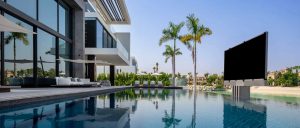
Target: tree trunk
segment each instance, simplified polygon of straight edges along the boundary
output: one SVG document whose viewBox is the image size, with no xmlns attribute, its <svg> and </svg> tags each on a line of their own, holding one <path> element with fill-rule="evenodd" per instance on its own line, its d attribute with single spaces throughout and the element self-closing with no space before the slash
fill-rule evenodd
<svg viewBox="0 0 300 128">
<path fill-rule="evenodd" d="M 172 120 L 173 128 L 175 128 L 175 91 L 173 88 L 172 102 L 172 109 L 171 114 Z"/>
<path fill-rule="evenodd" d="M 176 63 L 175 65 L 176 61 L 175 57 L 176 55 L 175 56 L 176 51 L 175 53 L 176 49 L 176 39 L 174 39 L 174 52 L 172 62 L 173 63 L 172 66 L 173 66 L 172 69 L 172 78 L 174 88 L 176 85 L 175 81 L 175 77 Z"/>
<path fill-rule="evenodd" d="M 14 63 L 14 71 L 13 75 L 14 73 L 14 77 L 16 77 L 16 61 L 15 63 L 16 59 L 16 41 L 15 43 L 16 39 L 14 37 L 13 44 L 13 49 Z"/>
<path fill-rule="evenodd" d="M 196 77 L 197 79 L 196 72 L 196 54 L 197 56 L 196 47 L 196 41 L 194 41 L 194 58 L 193 56 L 194 62 L 194 77 L 193 81 L 194 87 L 194 91 L 196 88 Z"/>
<path fill-rule="evenodd" d="M 174 88 L 175 86 L 175 56 L 173 56 L 172 59 L 172 82 Z"/>
</svg>

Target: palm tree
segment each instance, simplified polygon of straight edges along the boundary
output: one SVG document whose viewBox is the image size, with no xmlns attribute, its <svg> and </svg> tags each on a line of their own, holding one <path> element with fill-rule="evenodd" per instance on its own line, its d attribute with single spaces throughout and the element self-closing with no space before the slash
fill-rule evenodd
<svg viewBox="0 0 300 128">
<path fill-rule="evenodd" d="M 201 40 L 203 36 L 210 35 L 212 34 L 212 32 L 209 28 L 199 24 L 199 19 L 194 16 L 194 14 L 192 14 L 188 16 L 187 17 L 186 25 L 190 33 L 185 35 L 180 38 L 180 40 L 186 44 L 188 45 L 186 46 L 191 46 L 190 43 L 192 40 L 193 42 L 193 46 L 191 47 L 189 47 L 192 51 L 193 62 L 194 66 L 194 80 L 193 78 L 194 89 L 196 86 L 196 78 L 197 60 L 196 62 L 197 56 L 196 58 L 197 52 L 196 53 L 197 47 L 197 43 L 201 44 L 202 42 L 202 40 Z"/>
<path fill-rule="evenodd" d="M 156 62 L 156 71 L 158 74 L 158 71 L 159 67 L 158 69 L 159 64 L 160 63 Z"/>
<path fill-rule="evenodd" d="M 168 111 L 165 111 L 165 115 L 162 119 L 162 121 L 163 121 L 165 125 L 164 128 L 171 128 L 169 127 L 173 126 L 173 128 L 175 128 L 176 125 L 180 125 L 179 124 L 181 120 L 182 119 L 178 119 L 174 117 L 176 116 L 172 114 L 171 115 L 166 112 Z M 173 111 L 172 112 L 173 114 Z"/>
<path fill-rule="evenodd" d="M 163 56 L 167 57 L 165 58 L 165 62 L 166 64 L 171 57 L 173 60 L 172 59 L 172 63 L 173 61 L 174 60 L 173 56 L 180 55 L 182 55 L 182 53 L 181 53 L 179 48 L 176 49 L 174 53 L 174 51 L 170 45 L 165 45 L 166 48 L 164 52 L 163 51 Z M 172 65 L 173 66 L 174 63 L 173 62 Z"/>
<path fill-rule="evenodd" d="M 171 22 L 170 23 L 168 28 L 163 29 L 163 34 L 161 38 L 160 39 L 159 44 L 160 46 L 165 42 L 172 40 L 173 40 L 173 51 L 174 51 L 178 50 L 176 48 L 176 42 L 177 38 L 179 40 L 180 38 L 179 33 L 181 29 L 184 25 L 184 24 L 182 21 L 181 23 L 177 25 Z M 172 76 L 173 86 L 175 86 L 175 62 L 176 62 L 175 58 L 176 54 L 174 54 L 171 56 L 172 60 Z"/>
<path fill-rule="evenodd" d="M 16 40 L 18 40 L 22 41 L 24 45 L 29 45 L 29 42 L 27 38 L 27 34 L 23 33 L 15 32 L 11 32 L 5 39 L 5 44 L 9 44 L 12 40 L 13 42 L 13 58 L 15 62 L 16 58 Z M 14 71 L 13 73 L 15 77 L 16 75 L 16 64 L 14 61 Z M 16 23 L 20 26 L 22 26 L 21 23 Z"/>
</svg>

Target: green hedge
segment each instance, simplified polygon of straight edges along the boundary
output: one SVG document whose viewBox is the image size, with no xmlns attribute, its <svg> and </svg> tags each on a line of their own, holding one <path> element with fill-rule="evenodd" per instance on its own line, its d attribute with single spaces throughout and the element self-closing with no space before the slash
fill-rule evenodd
<svg viewBox="0 0 300 128">
<path fill-rule="evenodd" d="M 142 75 L 138 75 L 134 73 L 118 73 L 117 75 L 116 73 L 115 84 L 117 86 L 122 86 L 127 85 L 125 86 L 133 85 L 135 81 L 140 81 L 141 85 L 144 81 L 147 81 L 149 85 L 150 83 L 150 81 L 155 81 L 156 85 L 158 82 L 158 81 L 162 81 L 163 85 L 165 86 L 169 86 L 171 84 L 169 79 L 171 78 L 171 74 L 163 73 L 160 74 L 162 75 L 156 76 L 150 74 Z M 98 75 L 97 80 L 109 80 L 109 74 L 105 74 L 103 73 Z"/>
</svg>

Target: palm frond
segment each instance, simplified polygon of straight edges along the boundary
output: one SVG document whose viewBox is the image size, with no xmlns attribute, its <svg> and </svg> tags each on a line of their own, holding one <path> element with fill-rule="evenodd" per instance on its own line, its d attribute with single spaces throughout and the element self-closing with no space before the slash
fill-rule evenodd
<svg viewBox="0 0 300 128">
<path fill-rule="evenodd" d="M 165 63 L 167 63 L 170 57 L 166 57 L 165 59 Z"/>
<path fill-rule="evenodd" d="M 9 44 L 14 38 L 11 33 L 10 35 L 6 36 L 4 40 L 5 44 Z"/>
<path fill-rule="evenodd" d="M 180 39 L 179 38 L 180 36 L 179 35 L 180 31 L 184 25 L 184 22 L 178 23 L 180 24 L 175 24 L 172 22 L 170 22 L 168 27 L 164 29 L 163 28 L 162 34 L 163 34 L 161 38 L 160 39 L 159 44 L 160 46 L 165 42 L 172 40 Z"/>
<path fill-rule="evenodd" d="M 196 33 L 197 31 L 198 26 L 199 22 L 199 19 L 194 16 L 196 15 L 192 14 L 188 16 L 187 17 L 187 25 L 186 25 L 188 29 L 191 33 Z"/>
<path fill-rule="evenodd" d="M 26 36 L 22 36 L 18 39 L 22 41 L 24 45 L 29 45 L 29 42 L 27 37 Z"/>
<path fill-rule="evenodd" d="M 182 51 L 181 53 L 180 48 L 178 48 L 176 49 L 174 54 L 177 55 L 182 55 Z"/>
<path fill-rule="evenodd" d="M 171 36 L 167 35 L 163 35 L 160 39 L 159 41 L 159 45 L 160 47 L 163 43 L 168 41 L 172 39 Z"/>
<path fill-rule="evenodd" d="M 24 45 L 28 45 L 29 43 L 27 36 L 27 34 L 25 33 L 15 32 L 11 32 L 5 39 L 5 44 L 8 44 L 14 39 L 22 41 L 24 44 Z M 22 27 L 22 25 L 19 21 L 18 23 L 15 23 L 18 25 Z"/>
<path fill-rule="evenodd" d="M 188 42 L 193 40 L 193 35 L 189 34 L 185 34 L 187 35 L 180 36 L 180 40 L 184 43 Z"/>
</svg>

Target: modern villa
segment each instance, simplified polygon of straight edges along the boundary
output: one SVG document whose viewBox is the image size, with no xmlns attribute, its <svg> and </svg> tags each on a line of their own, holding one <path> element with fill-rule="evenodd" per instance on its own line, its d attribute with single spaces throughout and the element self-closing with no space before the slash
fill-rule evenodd
<svg viewBox="0 0 300 128">
<path fill-rule="evenodd" d="M 124 0 L 114 0 L 110 1 L 102 0 L 16 0 L 5 0 L 0 2 L 1 14 L 8 20 L 21 25 L 21 26 L 34 33 L 25 35 L 26 41 L 16 39 L 14 43 L 11 39 L 5 43 L 6 39 L 11 33 L 7 32 L 1 32 L 1 60 L 6 60 L 1 62 L 1 85 L 18 85 L 23 84 L 28 87 L 48 86 L 55 83 L 54 77 L 62 76 L 67 77 L 88 78 L 92 81 L 96 81 L 97 66 L 108 66 L 113 77 L 115 72 L 115 66 L 129 66 L 131 58 L 130 55 L 130 32 L 117 32 L 112 29 L 112 25 L 130 25 L 130 18 Z M 90 61 L 95 61 L 95 63 L 79 63 L 75 60 Z"/>
<path fill-rule="evenodd" d="M 0 0 L 0 128 L 268 128 L 300 128 L 300 61 L 294 58 L 299 58 L 299 46 L 298 39 L 300 23 L 300 1 L 249 1 L 245 2 L 231 1 L 206 1 L 192 0 L 188 1 L 176 0 L 167 1 L 161 0 L 154 1 L 150 0 Z"/>
</svg>

